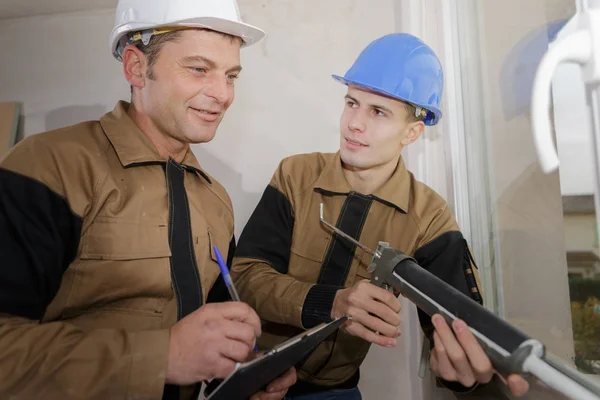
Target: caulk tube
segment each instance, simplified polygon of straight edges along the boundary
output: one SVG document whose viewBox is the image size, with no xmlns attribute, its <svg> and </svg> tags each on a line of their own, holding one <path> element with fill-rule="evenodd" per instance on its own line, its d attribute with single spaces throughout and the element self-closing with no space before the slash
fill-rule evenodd
<svg viewBox="0 0 600 400">
<path fill-rule="evenodd" d="M 420 266 L 413 259 L 404 255 L 397 258 L 402 260 L 396 265 L 387 283 L 406 297 L 422 310 L 429 315 L 440 314 L 450 323 L 457 319 L 461 319 L 467 324 L 498 371 L 504 374 L 515 373 L 521 373 L 524 360 L 532 352 L 528 344 L 534 342 L 538 343 L 522 332 L 485 308 L 475 301 Z M 539 356 L 543 358 L 543 348 L 538 345 L 535 349 L 540 352 Z"/>
</svg>

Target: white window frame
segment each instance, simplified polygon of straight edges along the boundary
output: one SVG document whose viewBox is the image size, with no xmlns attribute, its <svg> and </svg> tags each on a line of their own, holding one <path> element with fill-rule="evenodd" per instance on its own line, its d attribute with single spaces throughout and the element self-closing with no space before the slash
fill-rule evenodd
<svg viewBox="0 0 600 400">
<path fill-rule="evenodd" d="M 484 76 L 485 72 L 481 68 L 481 63 L 471 62 L 467 64 L 461 58 L 459 44 L 479 47 L 478 7 L 472 7 L 473 3 L 430 0 L 397 0 L 397 30 L 411 33 L 419 37 L 436 50 L 444 68 L 443 117 L 439 127 L 427 128 L 436 130 L 433 139 L 426 134 L 421 143 L 416 143 L 406 148 L 405 157 L 407 165 L 417 178 L 432 187 L 444 196 L 454 211 L 455 216 L 463 234 L 469 243 L 478 266 L 482 284 L 486 308 L 504 318 L 502 280 L 499 257 L 496 222 L 492 216 L 497 215 L 489 200 L 490 157 L 479 150 L 488 148 L 484 141 L 490 129 L 485 111 L 490 109 L 484 105 L 486 100 L 480 86 L 468 84 L 474 80 L 461 79 L 466 70 L 470 76 Z M 477 149 L 471 149 L 465 135 L 466 130 L 475 128 L 482 132 Z M 458 24 L 458 12 L 472 14 L 467 25 Z M 432 31 L 431 26 L 441 27 Z M 469 104 L 465 104 L 465 99 L 470 99 Z"/>
</svg>

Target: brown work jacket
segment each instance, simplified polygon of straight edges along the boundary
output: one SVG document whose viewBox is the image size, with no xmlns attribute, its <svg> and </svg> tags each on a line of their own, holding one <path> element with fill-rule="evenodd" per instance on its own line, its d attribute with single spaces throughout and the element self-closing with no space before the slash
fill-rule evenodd
<svg viewBox="0 0 600 400">
<path fill-rule="evenodd" d="M 205 303 L 216 286 L 219 270 L 212 246 L 217 246 L 225 256 L 233 242 L 234 222 L 231 202 L 224 188 L 201 169 L 190 149 L 181 163 L 162 159 L 151 142 L 127 115 L 128 103 L 121 102 L 99 120 L 27 137 L 13 148 L 0 162 L 0 393 L 0 398 L 29 399 L 161 399 L 164 390 L 169 346 L 169 329 L 177 320 Z M 168 387 L 166 397 L 190 396 L 193 388 Z"/>
<path fill-rule="evenodd" d="M 320 205 L 323 204 L 324 218 L 371 249 L 375 249 L 381 240 L 415 258 L 419 264 L 478 302 L 482 302 L 478 274 L 470 255 L 469 249 L 445 200 L 433 190 L 413 177 L 401 159 L 389 180 L 372 195 L 364 195 L 353 191 L 345 178 L 339 153 L 333 154 L 312 153 L 289 157 L 282 161 L 240 237 L 232 266 L 232 274 L 242 299 L 250 304 L 264 321 L 263 334 L 259 341 L 261 347 L 268 348 L 303 330 L 331 320 L 331 309 L 336 292 L 371 277 L 367 270 L 372 258 L 371 254 L 332 232 L 320 220 Z M 299 369 L 299 393 L 356 386 L 359 367 L 367 354 L 371 343 L 347 333 L 342 329 L 318 347 Z M 421 324 L 429 336 L 432 332 L 431 320 L 420 311 Z"/>
</svg>

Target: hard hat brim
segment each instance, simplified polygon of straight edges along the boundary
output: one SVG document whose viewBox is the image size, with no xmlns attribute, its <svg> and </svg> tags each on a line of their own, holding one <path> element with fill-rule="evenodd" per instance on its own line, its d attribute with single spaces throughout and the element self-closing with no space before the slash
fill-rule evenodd
<svg viewBox="0 0 600 400">
<path fill-rule="evenodd" d="M 395 94 L 381 88 L 350 80 L 338 75 L 332 74 L 332 78 L 337 81 L 342 83 L 348 86 L 352 85 L 360 88 L 383 96 L 388 97 L 402 101 L 421 107 L 434 114 L 434 118 L 429 121 L 425 121 L 425 125 L 435 125 L 441 120 L 442 116 L 442 112 L 437 108 L 425 104 L 421 104 L 404 99 Z"/>
<path fill-rule="evenodd" d="M 205 28 L 239 37 L 243 40 L 243 46 L 249 46 L 258 42 L 265 36 L 265 32 L 258 28 L 249 24 L 215 17 L 200 17 L 191 19 L 179 21 L 169 25 L 190 27 L 191 28 Z"/>
<path fill-rule="evenodd" d="M 264 31 L 259 28 L 243 22 L 233 21 L 216 17 L 200 17 L 189 19 L 174 21 L 164 25 L 157 25 L 149 23 L 132 23 L 119 26 L 112 31 L 111 51 L 115 58 L 120 59 L 117 53 L 117 46 L 121 37 L 125 34 L 143 30 L 164 27 L 185 27 L 193 29 L 198 28 L 208 29 L 242 38 L 242 47 L 247 47 L 256 43 L 263 39 L 266 35 Z"/>
</svg>

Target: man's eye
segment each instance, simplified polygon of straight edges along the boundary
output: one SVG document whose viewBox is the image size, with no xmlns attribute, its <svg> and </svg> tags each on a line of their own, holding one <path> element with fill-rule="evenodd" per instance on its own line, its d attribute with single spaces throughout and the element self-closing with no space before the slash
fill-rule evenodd
<svg viewBox="0 0 600 400">
<path fill-rule="evenodd" d="M 196 73 L 205 73 L 207 72 L 206 68 L 202 67 L 192 67 L 191 70 Z"/>
<path fill-rule="evenodd" d="M 231 81 L 233 81 L 239 78 L 239 75 L 235 74 L 231 74 L 227 76 L 227 79 Z"/>
<path fill-rule="evenodd" d="M 347 106 L 348 106 L 352 108 L 355 108 L 357 106 L 355 102 L 352 101 L 348 101 L 346 102 Z"/>
</svg>

